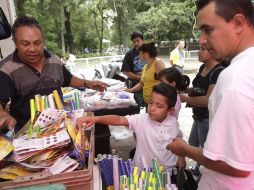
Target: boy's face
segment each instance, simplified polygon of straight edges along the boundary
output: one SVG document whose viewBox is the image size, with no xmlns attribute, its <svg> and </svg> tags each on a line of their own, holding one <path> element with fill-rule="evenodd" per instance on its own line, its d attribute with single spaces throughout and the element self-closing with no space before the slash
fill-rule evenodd
<svg viewBox="0 0 254 190">
<path fill-rule="evenodd" d="M 152 91 L 150 98 L 148 102 L 148 114 L 150 118 L 150 119 L 154 120 L 158 122 L 163 122 L 169 113 L 174 111 L 174 108 L 168 108 L 167 102 L 167 98 L 164 96 L 160 94 L 153 92 Z"/>
</svg>

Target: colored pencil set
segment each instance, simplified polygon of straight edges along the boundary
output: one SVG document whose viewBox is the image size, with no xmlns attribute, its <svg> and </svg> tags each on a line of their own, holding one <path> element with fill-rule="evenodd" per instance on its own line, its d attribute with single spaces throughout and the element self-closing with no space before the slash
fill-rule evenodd
<svg viewBox="0 0 254 190">
<path fill-rule="evenodd" d="M 69 93 L 63 96 L 64 102 L 61 99 L 57 90 L 54 90 L 52 93 L 47 96 L 46 95 L 42 96 L 40 95 L 35 95 L 35 97 L 34 99 L 30 99 L 30 108 L 31 118 L 31 122 L 33 122 L 35 117 L 36 111 L 41 112 L 48 108 L 56 109 L 61 110 L 66 110 L 69 106 L 70 110 L 68 111 L 71 111 L 81 109 L 80 102 L 80 98 L 78 90 L 72 93 Z M 67 105 L 65 108 L 64 101 Z"/>
<path fill-rule="evenodd" d="M 30 108 L 31 118 L 31 122 L 33 122 L 35 117 L 36 111 L 41 112 L 48 108 L 56 109 L 61 110 L 65 109 L 64 108 L 63 103 L 59 95 L 57 90 L 54 90 L 53 93 L 49 94 L 48 96 L 44 95 L 44 96 L 39 95 L 35 95 L 35 97 L 34 99 L 30 99 Z"/>
<path fill-rule="evenodd" d="M 70 111 L 81 109 L 81 106 L 79 92 L 76 90 L 74 90 L 70 92 L 63 95 L 64 102 L 66 106 L 66 110 L 67 109 L 69 108 L 69 112 Z"/>
<path fill-rule="evenodd" d="M 98 155 L 96 160 L 98 161 L 99 166 L 103 180 L 107 190 L 176 190 L 178 189 L 176 185 L 171 183 L 171 176 L 173 171 L 165 171 L 163 166 L 158 166 L 158 162 L 154 159 L 152 160 L 153 166 L 152 168 L 144 168 L 141 170 L 135 166 L 133 160 L 129 159 L 125 161 L 117 156 L 107 155 Z"/>
</svg>

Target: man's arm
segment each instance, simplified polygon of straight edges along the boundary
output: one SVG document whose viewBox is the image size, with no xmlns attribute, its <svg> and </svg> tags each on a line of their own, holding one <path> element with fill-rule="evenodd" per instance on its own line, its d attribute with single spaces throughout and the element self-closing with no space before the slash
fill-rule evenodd
<svg viewBox="0 0 254 190">
<path fill-rule="evenodd" d="M 167 149 L 171 151 L 173 153 L 179 156 L 185 156 L 190 158 L 209 169 L 213 170 L 220 173 L 234 177 L 248 177 L 251 173 L 248 171 L 239 170 L 230 166 L 224 162 L 219 160 L 217 161 L 212 160 L 207 158 L 203 155 L 203 150 L 204 149 L 195 147 L 188 145 L 185 141 L 180 138 L 176 138 L 173 142 L 167 145 Z"/>
<path fill-rule="evenodd" d="M 77 122 L 77 126 L 84 126 L 85 128 L 89 127 L 94 124 L 97 123 L 108 125 L 123 126 L 129 126 L 128 121 L 125 117 L 121 116 L 113 115 L 106 115 L 104 116 L 100 116 L 90 117 L 86 116 L 79 118 Z"/>
<path fill-rule="evenodd" d="M 9 75 L 1 71 L 0 72 L 0 84 L 1 88 L 0 99 L 0 129 L 6 127 L 10 130 L 12 129 L 16 126 L 17 122 L 8 112 L 5 107 L 8 102 L 9 102 L 11 97 L 14 96 L 16 91 L 14 82 L 12 80 Z"/>
<path fill-rule="evenodd" d="M 102 91 L 106 89 L 108 85 L 107 84 L 100 81 L 94 81 L 82 79 L 78 78 L 79 77 L 72 76 L 70 84 L 70 86 L 75 88 L 79 87 L 83 87 L 90 88 L 96 90 Z"/>
<path fill-rule="evenodd" d="M 212 92 L 214 88 L 215 84 L 211 84 L 208 89 L 207 94 L 205 96 L 201 96 L 191 97 L 184 94 L 180 94 L 181 101 L 184 102 L 185 102 L 193 106 L 198 107 L 207 107 L 208 105 L 208 103 L 209 97 Z"/>
</svg>

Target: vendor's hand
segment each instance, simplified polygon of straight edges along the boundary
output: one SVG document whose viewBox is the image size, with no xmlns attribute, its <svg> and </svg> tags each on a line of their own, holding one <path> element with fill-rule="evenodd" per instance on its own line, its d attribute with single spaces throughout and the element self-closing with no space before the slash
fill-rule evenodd
<svg viewBox="0 0 254 190">
<path fill-rule="evenodd" d="M 80 127 L 88 128 L 89 127 L 96 123 L 96 117 L 84 116 L 80 118 L 77 120 L 77 126 Z"/>
<path fill-rule="evenodd" d="M 0 129 L 4 129 L 2 128 L 6 127 L 9 129 L 7 130 L 11 130 L 14 129 L 17 123 L 17 122 L 11 115 L 6 112 L 1 112 L 0 115 Z"/>
<path fill-rule="evenodd" d="M 86 85 L 87 88 L 89 88 L 100 91 L 101 92 L 105 90 L 108 86 L 106 83 L 99 81 L 95 81 L 87 80 Z"/>
<path fill-rule="evenodd" d="M 180 98 L 182 103 L 187 102 L 188 95 L 186 94 L 179 94 Z"/>
<path fill-rule="evenodd" d="M 182 157 L 186 157 L 187 151 L 186 151 L 188 146 L 189 146 L 182 138 L 178 138 L 178 137 L 174 139 L 173 140 L 170 144 L 168 144 L 166 148 L 172 152 L 172 153 Z"/>
<path fill-rule="evenodd" d="M 179 170 L 184 170 L 186 167 L 186 162 L 184 157 L 178 157 L 177 164 L 176 165 L 178 166 Z"/>
</svg>

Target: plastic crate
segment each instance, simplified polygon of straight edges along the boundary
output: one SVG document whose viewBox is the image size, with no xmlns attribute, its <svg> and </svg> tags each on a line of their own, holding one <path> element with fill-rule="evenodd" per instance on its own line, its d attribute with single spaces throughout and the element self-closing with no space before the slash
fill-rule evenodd
<svg viewBox="0 0 254 190">
<path fill-rule="evenodd" d="M 93 169 L 94 147 L 94 129 L 93 127 L 91 131 L 85 131 L 89 134 L 90 138 L 90 153 L 88 163 L 88 168 L 83 170 L 79 170 L 67 173 L 63 173 L 55 175 L 52 175 L 48 173 L 36 173 L 32 175 L 28 176 L 19 177 L 12 181 L 4 182 L 0 183 L 0 190 L 5 189 L 11 189 L 21 187 L 33 186 L 38 185 L 64 184 L 67 190 L 93 190 Z"/>
</svg>

